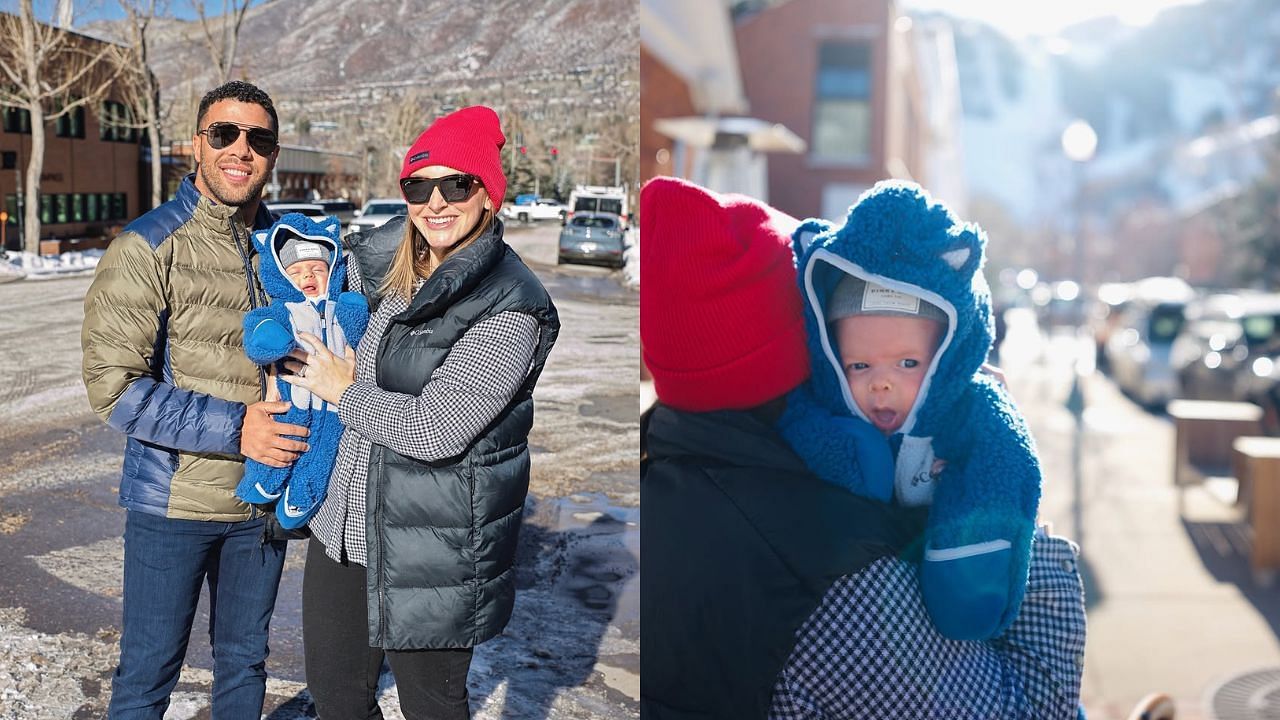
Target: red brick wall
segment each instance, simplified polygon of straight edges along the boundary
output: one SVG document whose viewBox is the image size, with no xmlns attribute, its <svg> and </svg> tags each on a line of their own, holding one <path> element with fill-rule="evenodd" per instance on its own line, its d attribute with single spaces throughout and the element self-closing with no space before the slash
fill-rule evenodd
<svg viewBox="0 0 1280 720">
<path fill-rule="evenodd" d="M 653 129 L 656 119 L 697 115 L 688 88 L 681 78 L 655 57 L 642 44 L 640 54 L 641 98 L 640 125 L 640 175 L 642 183 L 657 175 L 672 175 L 687 176 L 687 168 L 677 170 L 674 166 L 673 142 Z M 661 157 L 666 162 L 659 162 L 659 156 L 662 149 Z"/>
<path fill-rule="evenodd" d="M 887 81 L 889 44 L 887 40 L 893 20 L 889 0 L 854 2 L 846 0 L 792 0 L 741 20 L 735 31 L 744 85 L 752 116 L 783 124 L 811 144 L 816 76 L 819 47 L 824 40 L 866 40 L 872 47 L 871 141 L 866 165 L 833 167 L 812 163 L 809 154 L 769 154 L 769 199 L 772 204 L 798 217 L 816 216 L 821 213 L 823 186 L 835 182 L 868 185 L 886 176 L 885 148 L 887 93 L 893 91 Z"/>
</svg>

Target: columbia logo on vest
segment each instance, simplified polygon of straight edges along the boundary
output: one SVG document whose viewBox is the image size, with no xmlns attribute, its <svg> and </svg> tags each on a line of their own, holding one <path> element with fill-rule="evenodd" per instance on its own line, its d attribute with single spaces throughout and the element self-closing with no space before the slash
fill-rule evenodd
<svg viewBox="0 0 1280 720">
<path fill-rule="evenodd" d="M 432 334 L 434 329 L 427 327 L 420 327 L 414 329 L 410 331 L 409 336 L 416 336 L 426 334 Z"/>
</svg>

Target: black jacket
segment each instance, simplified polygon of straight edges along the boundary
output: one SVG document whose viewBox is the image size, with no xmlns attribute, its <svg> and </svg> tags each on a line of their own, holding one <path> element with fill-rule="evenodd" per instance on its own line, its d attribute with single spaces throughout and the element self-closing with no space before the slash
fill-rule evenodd
<svg viewBox="0 0 1280 720">
<path fill-rule="evenodd" d="M 897 553 L 919 534 L 918 518 L 827 484 L 811 476 L 768 422 L 748 412 L 686 413 L 659 405 L 650 418 L 645 439 L 647 457 L 640 477 L 646 529 L 642 536 L 645 576 L 641 605 L 644 648 L 641 657 L 641 709 L 644 720 L 672 718 L 721 718 L 737 720 L 766 717 L 775 682 L 795 642 L 795 632 L 817 606 L 834 579 L 857 572 L 877 558 Z"/>
<path fill-rule="evenodd" d="M 500 221 L 491 232 L 447 259 L 418 291 L 408 309 L 392 320 L 377 349 L 377 385 L 389 391 L 417 395 L 463 333 L 479 322 L 505 311 L 528 313 L 539 321 L 539 340 L 530 374 L 509 403 L 458 457 L 427 463 L 375 444 L 370 457 L 367 502 L 368 534 L 368 614 L 371 645 L 391 649 L 469 648 L 499 634 L 511 616 L 515 592 L 514 559 L 530 470 L 528 435 L 533 423 L 533 389 L 559 332 L 558 313 L 542 284 L 503 240 Z M 386 270 L 375 257 L 361 253 L 384 246 L 403 236 L 403 220 L 396 220 L 361 238 L 349 237 L 346 242 L 359 261 L 366 288 L 376 288 Z"/>
</svg>

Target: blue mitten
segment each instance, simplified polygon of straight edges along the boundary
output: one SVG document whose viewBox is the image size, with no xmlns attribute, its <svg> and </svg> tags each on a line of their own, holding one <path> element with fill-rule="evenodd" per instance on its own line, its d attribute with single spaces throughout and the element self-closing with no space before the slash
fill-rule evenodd
<svg viewBox="0 0 1280 720">
<path fill-rule="evenodd" d="M 245 351 L 250 360 L 259 365 L 268 364 L 282 358 L 297 346 L 291 331 L 286 326 L 289 322 L 286 308 L 281 303 L 255 309 L 246 314 L 243 322 Z M 283 318 L 277 317 L 283 313 Z"/>
<path fill-rule="evenodd" d="M 925 547 L 920 578 L 924 602 L 935 625 L 944 636 L 959 640 L 987 640 L 1002 633 L 1018 614 L 1025 591 L 1041 481 L 1041 470 L 1029 430 L 1001 387 L 985 377 L 971 387 L 961 427 L 968 444 L 956 442 L 949 448 L 939 447 L 939 455 L 949 461 L 936 488 L 925 534 Z"/>
<path fill-rule="evenodd" d="M 347 343 L 353 348 L 357 346 L 367 327 L 370 313 L 367 299 L 360 293 L 348 291 L 339 294 L 337 299 L 336 318 L 339 325 L 343 330 Z"/>
<path fill-rule="evenodd" d="M 806 382 L 788 394 L 786 410 L 778 422 L 778 428 L 785 440 L 813 473 L 823 480 L 861 496 L 885 502 L 893 497 L 894 460 L 887 438 L 867 422 L 858 418 L 833 415 L 812 398 Z"/>
</svg>

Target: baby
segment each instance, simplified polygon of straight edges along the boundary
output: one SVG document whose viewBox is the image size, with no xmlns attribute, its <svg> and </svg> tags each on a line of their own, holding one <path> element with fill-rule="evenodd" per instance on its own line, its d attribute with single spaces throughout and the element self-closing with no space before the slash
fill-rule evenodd
<svg viewBox="0 0 1280 720">
<path fill-rule="evenodd" d="M 264 365 L 280 361 L 299 345 L 298 337 L 305 332 L 319 338 L 340 358 L 348 346 L 354 347 L 366 329 L 369 311 L 364 296 L 356 292 L 341 292 L 347 269 L 339 238 L 340 221 L 333 217 L 314 219 L 292 212 L 281 217 L 271 228 L 254 234 L 253 240 L 261 258 L 258 275 L 272 302 L 245 315 L 244 325 L 246 353 L 252 361 Z M 323 501 L 342 431 L 336 407 L 279 379 L 275 381 L 282 399 L 293 404 L 280 421 L 309 427 L 308 448 L 290 467 L 274 468 L 247 458 L 244 478 L 235 492 L 244 501 L 259 505 L 274 505 L 281 526 L 291 529 L 304 525 Z"/>
<path fill-rule="evenodd" d="M 811 380 L 791 394 L 779 427 L 790 445 L 816 475 L 855 493 L 904 506 L 929 507 L 920 580 L 925 605 L 940 632 L 955 639 L 990 639 L 1003 631 L 1017 614 L 1025 589 L 1042 474 L 1027 425 L 1000 384 L 980 372 L 992 341 L 990 294 L 981 273 L 986 238 L 977 226 L 962 223 L 915 184 L 885 181 L 863 195 L 839 228 L 819 220 L 806 221 L 794 234 L 812 363 Z"/>
</svg>

